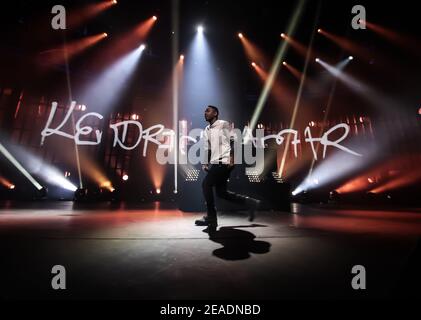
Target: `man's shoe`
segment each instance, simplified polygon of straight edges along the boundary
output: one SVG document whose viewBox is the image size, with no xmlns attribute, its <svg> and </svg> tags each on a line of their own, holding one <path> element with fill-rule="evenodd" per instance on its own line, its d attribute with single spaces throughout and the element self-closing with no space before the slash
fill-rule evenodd
<svg viewBox="0 0 421 320">
<path fill-rule="evenodd" d="M 215 219 L 209 219 L 208 216 L 205 216 L 201 219 L 199 219 L 195 221 L 195 225 L 200 226 L 207 226 L 215 228 L 217 227 L 217 220 Z"/>
<path fill-rule="evenodd" d="M 249 219 L 248 219 L 250 222 L 254 220 L 255 216 L 255 213 L 257 209 L 258 209 L 261 202 L 260 200 L 255 199 L 248 197 L 247 196 L 246 202 L 249 206 L 248 215 L 249 213 Z"/>
<path fill-rule="evenodd" d="M 210 236 L 214 236 L 216 233 L 217 226 L 214 226 L 210 225 L 205 229 L 204 228 L 203 232 L 208 233 Z"/>
</svg>

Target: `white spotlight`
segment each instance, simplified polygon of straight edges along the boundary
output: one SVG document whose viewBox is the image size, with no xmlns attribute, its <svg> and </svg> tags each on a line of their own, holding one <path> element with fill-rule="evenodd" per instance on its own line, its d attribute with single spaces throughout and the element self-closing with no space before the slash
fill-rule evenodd
<svg viewBox="0 0 421 320">
<path fill-rule="evenodd" d="M 300 187 L 298 187 L 293 191 L 291 192 L 292 196 L 295 196 L 302 192 L 304 190 Z"/>
<path fill-rule="evenodd" d="M 349 60 L 353 60 L 354 59 L 353 56 L 349 56 L 348 58 Z"/>
<path fill-rule="evenodd" d="M 141 50 L 139 51 L 144 51 L 146 47 L 145 43 L 144 45 L 143 43 L 142 45 L 140 45 L 139 49 Z"/>
<path fill-rule="evenodd" d="M 201 25 L 200 24 L 197 28 L 197 30 L 199 33 L 203 33 L 204 29 L 205 28 Z"/>
<path fill-rule="evenodd" d="M 316 62 L 320 62 L 320 59 L 318 58 L 315 59 Z"/>
</svg>

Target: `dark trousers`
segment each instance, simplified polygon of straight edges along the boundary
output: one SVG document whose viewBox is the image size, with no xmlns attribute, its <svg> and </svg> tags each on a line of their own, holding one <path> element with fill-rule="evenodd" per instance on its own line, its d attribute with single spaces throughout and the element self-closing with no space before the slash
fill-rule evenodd
<svg viewBox="0 0 421 320">
<path fill-rule="evenodd" d="M 216 219 L 216 212 L 214 200 L 213 188 L 215 187 L 216 195 L 220 198 L 236 203 L 240 204 L 244 204 L 247 198 L 246 196 L 237 194 L 233 192 L 227 190 L 227 181 L 229 177 L 231 172 L 234 167 L 223 164 L 210 164 L 208 172 L 202 183 L 203 194 L 206 201 L 207 211 L 208 218 L 212 219 Z"/>
</svg>

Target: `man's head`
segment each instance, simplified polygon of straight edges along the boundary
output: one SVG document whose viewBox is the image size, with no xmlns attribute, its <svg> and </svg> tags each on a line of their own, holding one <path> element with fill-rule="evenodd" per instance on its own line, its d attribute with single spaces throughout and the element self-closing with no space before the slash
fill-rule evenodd
<svg viewBox="0 0 421 320">
<path fill-rule="evenodd" d="M 205 109 L 205 120 L 209 122 L 211 122 L 218 119 L 219 113 L 219 111 L 217 107 L 210 105 Z"/>
</svg>

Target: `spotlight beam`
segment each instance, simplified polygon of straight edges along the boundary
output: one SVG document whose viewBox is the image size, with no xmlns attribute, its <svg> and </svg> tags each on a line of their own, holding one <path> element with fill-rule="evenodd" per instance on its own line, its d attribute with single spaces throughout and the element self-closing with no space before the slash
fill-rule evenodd
<svg viewBox="0 0 421 320">
<path fill-rule="evenodd" d="M 99 3 L 95 3 L 89 4 L 70 12 L 68 21 L 67 26 L 70 29 L 76 28 L 80 26 L 89 20 L 93 18 L 112 6 L 118 2 L 110 1 L 102 1 Z"/>
<path fill-rule="evenodd" d="M 39 53 L 36 58 L 37 63 L 43 66 L 49 67 L 53 67 L 62 64 L 86 50 L 88 49 L 100 41 L 107 37 L 104 32 L 100 34 L 91 36 L 90 36 L 77 40 L 67 43 L 64 40 L 63 46 L 55 48 L 45 51 Z"/>
<path fill-rule="evenodd" d="M 264 65 L 268 65 L 269 63 L 268 62 L 269 60 L 261 50 L 249 39 L 241 33 L 238 35 L 243 46 L 243 48 L 247 57 L 250 61 L 256 61 Z"/>
<path fill-rule="evenodd" d="M 419 44 L 419 40 L 404 34 L 398 33 L 395 31 L 379 25 L 368 21 L 364 21 L 368 29 L 376 33 L 382 37 L 392 42 L 393 43 L 401 46 L 411 50 L 415 54 L 419 56 L 420 55 L 421 47 Z"/>
<path fill-rule="evenodd" d="M 360 94 L 365 98 L 376 108 L 382 108 L 377 110 L 380 112 L 385 112 L 384 107 L 393 108 L 399 108 L 401 103 L 399 101 L 395 101 L 392 97 L 388 97 L 369 86 L 362 81 L 355 78 L 350 75 L 343 72 L 342 71 L 344 68 L 351 60 L 348 58 L 341 62 L 336 67 L 329 64 L 320 59 L 319 62 L 327 71 L 353 91 Z"/>
<path fill-rule="evenodd" d="M 319 136 L 323 133 L 325 128 L 325 124 L 329 115 L 333 100 L 334 94 L 335 93 L 338 81 L 340 75 L 343 74 L 343 70 L 348 64 L 351 60 L 348 58 L 338 63 L 337 67 L 330 66 L 322 60 L 318 58 L 318 63 L 325 67 L 331 74 L 335 76 L 335 78 L 329 93 L 328 99 L 323 119 L 322 124 L 319 131 Z M 315 164 L 315 159 L 313 156 L 312 160 L 307 177 L 307 180 L 311 180 L 311 176 L 312 176 Z M 316 145 L 315 154 L 318 154 L 320 147 L 320 141 Z"/>
<path fill-rule="evenodd" d="M 70 76 L 69 57 L 68 55 L 66 43 L 66 38 L 64 34 L 64 40 L 63 44 L 64 48 L 64 56 L 66 71 L 66 81 L 68 92 L 68 96 L 70 106 L 72 104 L 73 98 L 72 93 Z M 78 172 L 79 184 L 80 188 L 83 188 L 83 183 L 80 162 L 78 144 L 74 143 L 76 162 Z M 74 116 L 73 112 L 71 116 L 72 129 L 74 133 L 76 133 L 76 129 Z"/>
<path fill-rule="evenodd" d="M 0 152 L 17 168 L 33 185 L 39 190 L 41 190 L 43 188 L 29 173 L 10 153 L 0 142 Z"/>
<path fill-rule="evenodd" d="M 325 127 L 324 125 L 330 112 L 331 107 L 333 100 L 334 95 L 337 85 L 337 78 L 335 78 L 335 80 L 333 84 L 329 93 L 328 99 L 325 112 L 324 115 L 322 125 L 320 129 L 319 134 L 320 136 L 323 132 Z M 314 167 L 315 163 L 315 159 L 313 156 L 312 160 L 308 174 L 308 177 L 311 177 Z M 316 146 L 315 154 L 317 155 L 320 147 L 320 143 L 317 143 Z"/>
<path fill-rule="evenodd" d="M 262 92 L 260 96 L 250 122 L 250 128 L 252 131 L 255 127 L 268 97 L 270 91 L 277 75 L 283 59 L 286 53 L 289 44 L 285 41 L 279 47 L 274 61 L 273 62 L 268 79 L 266 82 Z M 293 16 L 290 21 L 288 25 L 287 34 L 293 35 L 304 7 L 305 1 L 301 0 L 300 1 L 296 8 Z"/>
<path fill-rule="evenodd" d="M 312 56 L 312 51 L 316 30 L 316 26 L 318 22 L 320 14 L 320 2 L 315 16 L 313 31 L 308 48 L 304 68 L 301 77 L 299 88 L 297 93 L 297 97 L 294 106 L 293 113 L 291 119 L 289 128 L 293 128 L 295 125 L 296 119 L 298 112 L 301 100 L 302 93 L 306 79 L 307 70 Z M 285 166 L 286 158 L 287 154 L 289 150 L 291 135 L 288 135 L 283 154 L 279 170 L 278 175 L 282 178 Z"/>
<path fill-rule="evenodd" d="M 78 100 L 91 107 L 91 109 L 105 111 L 110 109 L 118 99 L 119 95 L 133 75 L 140 61 L 146 45 L 141 45 L 124 56 L 106 69 L 98 78 L 98 79 L 88 86 L 80 96 Z"/>
</svg>

